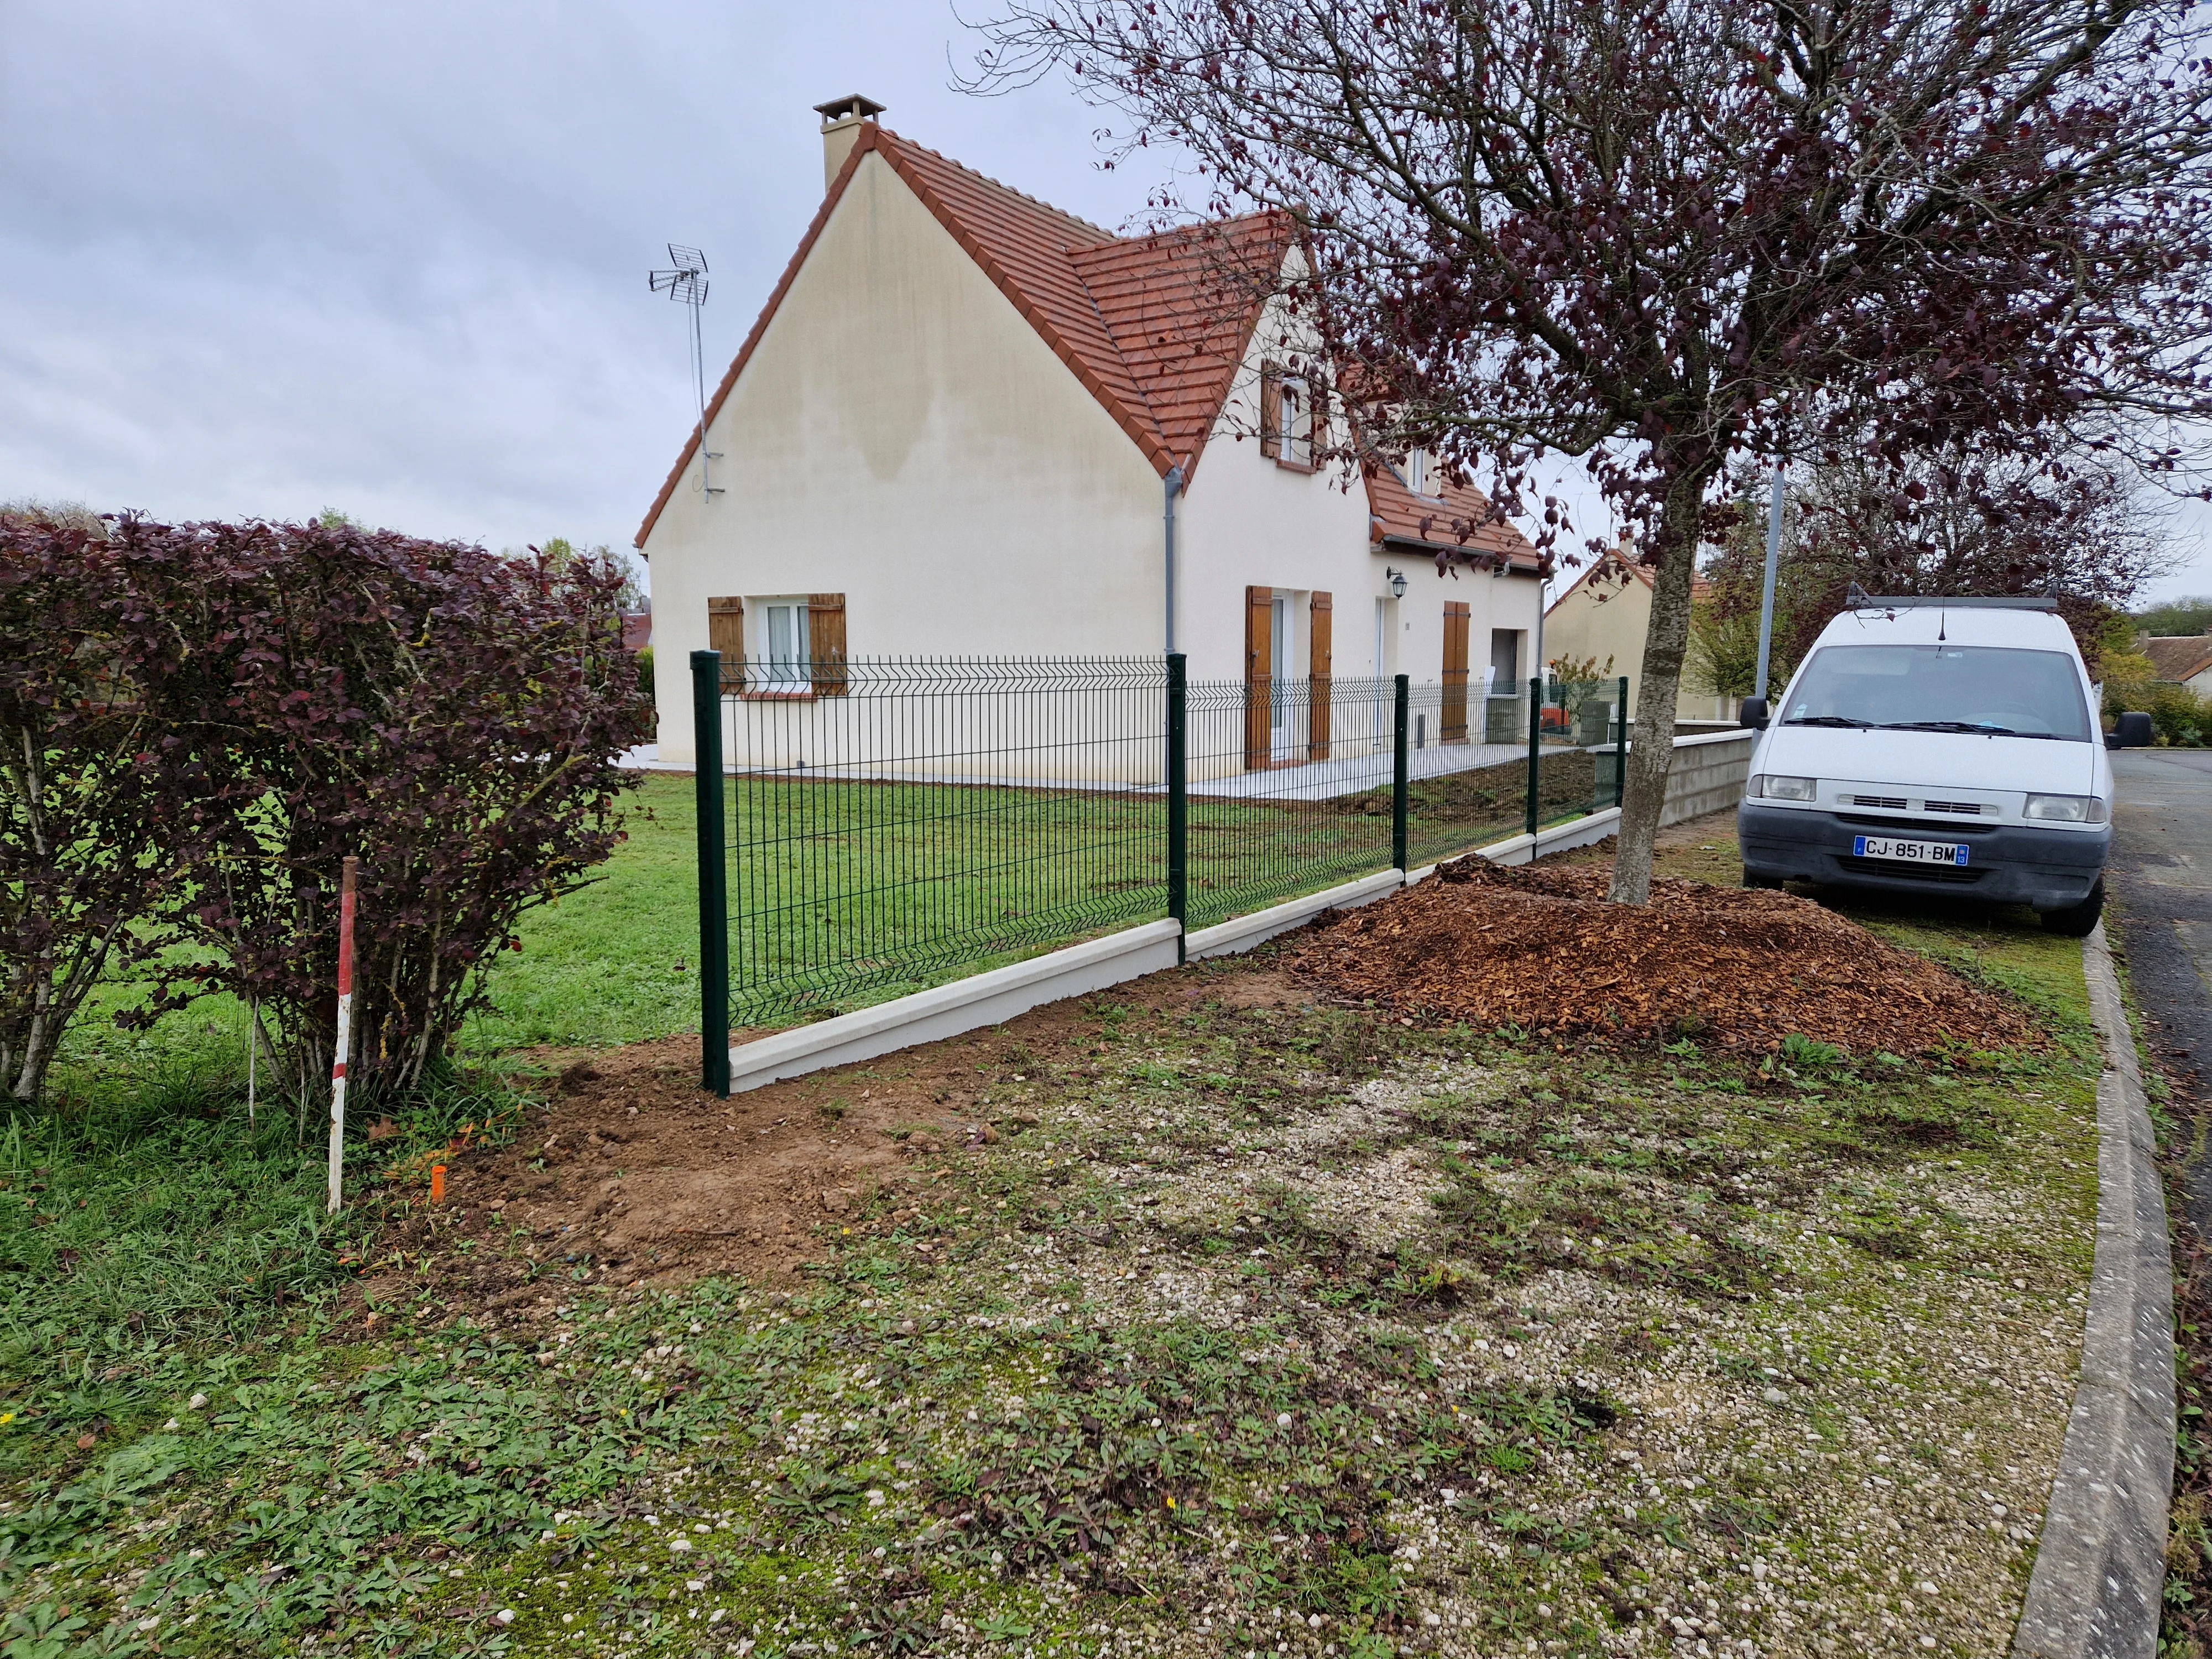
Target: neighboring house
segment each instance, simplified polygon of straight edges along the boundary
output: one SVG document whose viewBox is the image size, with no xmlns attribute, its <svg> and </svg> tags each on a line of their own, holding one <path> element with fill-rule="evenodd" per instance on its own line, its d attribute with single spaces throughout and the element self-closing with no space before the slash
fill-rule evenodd
<svg viewBox="0 0 2212 1659">
<path fill-rule="evenodd" d="M 2159 679 L 2185 684 L 2200 696 L 2212 696 L 2212 635 L 2149 637 L 2142 641 L 2142 653 L 2149 658 Z"/>
<path fill-rule="evenodd" d="M 1594 659 L 1601 665 L 1611 659 L 1611 675 L 1628 678 L 1631 714 L 1640 707 L 1642 660 L 1650 615 L 1655 571 L 1610 550 L 1592 562 L 1546 611 L 1542 641 L 1547 661 Z M 1719 696 L 1694 685 L 1694 671 L 1686 664 L 1677 701 L 1677 720 L 1734 721 L 1741 699 Z M 1702 577 L 1693 579 L 1692 602 L 1705 599 L 1711 585 Z"/>
<path fill-rule="evenodd" d="M 660 618 L 659 755 L 681 764 L 693 754 L 687 653 L 708 646 L 750 661 L 748 695 L 836 695 L 840 661 L 882 657 L 1159 656 L 1172 634 L 1194 680 L 1273 682 L 1395 675 L 1461 688 L 1527 675 L 1540 601 L 1536 550 L 1472 491 L 1438 486 L 1417 455 L 1401 469 L 1376 461 L 1358 481 L 1314 460 L 1316 447 L 1346 437 L 1346 417 L 1302 371 L 1312 343 L 1282 305 L 1243 278 L 1298 258 L 1287 219 L 1261 215 L 1161 234 L 1121 238 L 965 169 L 882 128 L 866 99 L 821 105 L 828 193 L 708 407 L 704 477 L 694 433 L 639 532 Z M 1173 513 L 1176 580 L 1167 586 L 1165 514 Z M 1480 562 L 1438 574 L 1445 552 L 1474 553 Z M 1252 764 L 1280 763 L 1263 744 Z"/>
<path fill-rule="evenodd" d="M 631 653 L 640 653 L 652 644 L 652 615 L 650 611 L 626 612 L 623 614 L 623 647 Z"/>
</svg>

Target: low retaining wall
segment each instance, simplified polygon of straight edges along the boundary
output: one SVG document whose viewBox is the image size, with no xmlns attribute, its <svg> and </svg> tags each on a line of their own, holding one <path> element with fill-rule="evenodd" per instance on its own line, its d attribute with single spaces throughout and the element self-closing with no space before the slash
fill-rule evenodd
<svg viewBox="0 0 2212 1659">
<path fill-rule="evenodd" d="M 1089 941 L 860 1011 L 731 1048 L 731 1089 L 732 1094 L 1005 1022 L 1034 1007 L 1143 976 L 1177 964 L 1177 925 L 1166 920 Z M 1362 906 L 1433 873 L 1432 865 L 1409 872 L 1387 870 L 1190 933 L 1181 954 L 1194 958 L 1238 953 L 1307 922 L 1324 911 Z M 1746 732 L 1681 738 L 1661 822 L 1667 824 L 1730 805 L 1741 798 L 1753 734 Z M 1617 833 L 1620 811 L 1613 807 L 1529 836 L 1524 833 L 1476 850 L 1493 862 L 1512 866 L 1602 841 Z"/>
<path fill-rule="evenodd" d="M 1662 828 L 1740 804 L 1748 779 L 1751 753 L 1758 733 L 1748 729 L 1678 737 L 1659 822 Z"/>
</svg>

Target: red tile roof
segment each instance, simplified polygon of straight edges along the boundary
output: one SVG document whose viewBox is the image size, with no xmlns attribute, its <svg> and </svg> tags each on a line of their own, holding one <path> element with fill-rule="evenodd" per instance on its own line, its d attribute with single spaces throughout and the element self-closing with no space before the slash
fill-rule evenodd
<svg viewBox="0 0 2212 1659">
<path fill-rule="evenodd" d="M 2153 637 L 2145 641 L 2144 653 L 2149 657 L 2160 678 L 2175 682 L 2187 682 L 2212 666 L 2212 635 Z"/>
<path fill-rule="evenodd" d="M 716 416 L 865 155 L 879 154 L 1164 476 L 1176 464 L 1190 479 L 1247 351 L 1253 329 L 1292 240 L 1291 222 L 1281 213 L 1261 214 L 1124 239 L 997 183 L 867 121 L 783 275 L 708 406 L 708 422 Z M 1536 550 L 1512 527 L 1486 523 L 1489 503 L 1475 491 L 1455 489 L 1431 501 L 1413 496 L 1386 468 L 1369 467 L 1366 480 L 1376 541 L 1433 551 L 1472 550 L 1508 558 L 1512 568 L 1535 568 Z M 694 430 L 635 538 L 641 547 L 696 453 Z"/>
<path fill-rule="evenodd" d="M 1515 526 L 1492 520 L 1489 499 L 1473 489 L 1447 483 L 1437 495 L 1417 496 L 1388 465 L 1371 461 L 1364 468 L 1370 514 L 1370 534 L 1375 544 L 1431 552 L 1468 553 L 1505 561 L 1510 569 L 1534 573 L 1540 562 L 1537 550 Z"/>
<path fill-rule="evenodd" d="M 1609 549 L 1592 561 L 1547 608 L 1547 615 L 1584 584 L 1599 578 L 1622 586 L 1632 578 L 1648 590 L 1656 587 L 1656 568 L 1626 558 L 1618 548 Z M 1700 574 L 1692 574 L 1692 598 L 1693 604 L 1709 599 L 1714 591 L 1712 581 Z"/>
</svg>

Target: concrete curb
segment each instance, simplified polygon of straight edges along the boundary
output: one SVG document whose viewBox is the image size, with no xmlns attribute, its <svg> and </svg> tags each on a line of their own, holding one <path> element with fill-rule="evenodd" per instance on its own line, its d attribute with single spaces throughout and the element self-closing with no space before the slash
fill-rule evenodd
<svg viewBox="0 0 2212 1659">
<path fill-rule="evenodd" d="M 2081 1374 L 2013 1652 L 2017 1659 L 2154 1659 L 2157 1646 L 2176 1434 L 2171 1255 L 2167 1220 L 2142 1080 L 2102 925 L 2085 941 L 2084 961 L 2091 1002 L 2107 1059 L 2098 1088 L 2098 1233 L 2084 1334 Z"/>
</svg>

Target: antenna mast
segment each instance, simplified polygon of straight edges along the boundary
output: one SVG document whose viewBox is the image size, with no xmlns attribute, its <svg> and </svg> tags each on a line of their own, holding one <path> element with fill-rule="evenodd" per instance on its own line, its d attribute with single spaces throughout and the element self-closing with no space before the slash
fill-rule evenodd
<svg viewBox="0 0 2212 1659">
<path fill-rule="evenodd" d="M 709 462 L 721 457 L 707 450 L 703 349 L 701 313 L 708 292 L 708 264 L 701 250 L 676 244 L 666 245 L 672 268 L 649 272 L 650 291 L 666 293 L 671 300 L 689 307 L 690 343 L 697 416 L 697 433 L 702 495 L 708 499 L 723 490 L 711 484 Z"/>
</svg>

